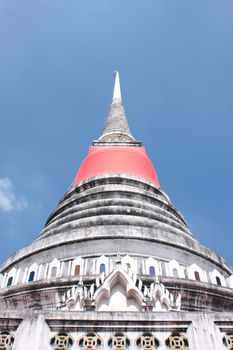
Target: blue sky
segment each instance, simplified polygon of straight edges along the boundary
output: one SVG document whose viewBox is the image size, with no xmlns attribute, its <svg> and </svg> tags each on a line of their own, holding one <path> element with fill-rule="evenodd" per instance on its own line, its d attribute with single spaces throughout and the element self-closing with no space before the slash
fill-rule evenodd
<svg viewBox="0 0 233 350">
<path fill-rule="evenodd" d="M 85 156 L 91 141 L 99 136 L 102 130 L 111 98 L 114 74 L 115 69 L 120 70 L 123 99 L 131 129 L 135 137 L 142 141 L 157 171 L 162 187 L 185 217 L 192 231 L 201 242 L 220 254 L 233 266 L 232 246 L 233 242 L 232 229 L 233 166 L 232 162 L 233 140 L 232 134 L 233 126 L 233 0 L 148 0 L 144 1 L 118 0 L 81 1 L 77 0 L 26 1 L 0 0 L 0 232 L 1 236 L 0 263 L 20 248 L 30 243 L 42 228 L 48 216 L 70 185 L 82 160 Z"/>
</svg>

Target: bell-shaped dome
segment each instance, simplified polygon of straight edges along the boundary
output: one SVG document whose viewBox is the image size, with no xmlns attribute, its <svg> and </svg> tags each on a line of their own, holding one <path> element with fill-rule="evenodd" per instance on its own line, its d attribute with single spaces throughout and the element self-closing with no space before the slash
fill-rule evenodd
<svg viewBox="0 0 233 350">
<path fill-rule="evenodd" d="M 145 151 L 144 147 L 126 147 L 117 146 L 113 147 L 109 146 L 93 146 L 89 148 L 89 152 L 87 156 L 84 160 L 79 169 L 75 178 L 73 185 L 75 185 L 86 179 L 90 178 L 94 176 L 105 174 L 122 174 L 135 176 L 149 181 L 158 187 L 160 186 L 158 178 L 155 170 L 152 164 Z"/>
<path fill-rule="evenodd" d="M 160 187 L 159 181 L 156 172 L 141 143 L 134 138 L 130 130 L 124 108 L 122 102 L 119 75 L 116 71 L 116 75 L 112 100 L 109 111 L 102 134 L 98 140 L 93 142 L 93 146 L 89 148 L 89 153 L 82 163 L 74 180 L 73 185 L 76 185 L 83 181 L 95 176 L 104 175 L 112 175 L 116 174 L 123 175 L 130 175 L 152 182 L 156 187 Z"/>
</svg>

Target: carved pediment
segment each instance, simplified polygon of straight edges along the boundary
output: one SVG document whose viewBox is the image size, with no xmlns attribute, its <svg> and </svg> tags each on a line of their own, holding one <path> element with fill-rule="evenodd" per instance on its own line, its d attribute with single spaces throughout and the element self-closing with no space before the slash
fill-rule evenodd
<svg viewBox="0 0 233 350">
<path fill-rule="evenodd" d="M 112 272 L 106 276 L 103 272 L 91 286 L 85 286 L 81 280 L 78 285 L 73 287 L 65 293 L 62 299 L 56 306 L 60 309 L 84 311 L 86 310 L 107 311 L 113 312 L 114 311 L 157 311 L 180 310 L 181 298 L 180 294 L 175 298 L 157 278 L 150 286 L 144 284 L 136 275 L 129 275 L 123 268 L 119 261 Z"/>
<path fill-rule="evenodd" d="M 96 291 L 94 295 L 95 305 L 97 311 L 141 311 L 144 304 L 144 298 L 142 293 L 135 285 L 132 279 L 123 269 L 121 265 L 117 265 L 113 271 L 113 272 L 108 275 L 104 282 Z"/>
</svg>

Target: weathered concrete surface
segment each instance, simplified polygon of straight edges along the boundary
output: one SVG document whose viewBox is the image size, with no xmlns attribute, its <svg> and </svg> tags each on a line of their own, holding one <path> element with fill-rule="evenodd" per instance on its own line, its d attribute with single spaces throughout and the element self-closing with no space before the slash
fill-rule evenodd
<svg viewBox="0 0 233 350">
<path fill-rule="evenodd" d="M 221 257 L 199 243 L 192 234 L 182 216 L 172 204 L 167 195 L 151 183 L 131 176 L 121 175 L 104 175 L 87 180 L 77 186 L 72 187 L 65 195 L 49 218 L 44 229 L 33 243 L 17 253 L 3 264 L 0 271 L 6 275 L 3 287 L 7 286 L 7 274 L 14 267 L 20 276 L 12 287 L 0 289 L 0 307 L 5 308 L 55 309 L 56 298 L 68 288 L 72 280 L 69 276 L 65 278 L 62 271 L 58 273 L 56 279 L 51 279 L 48 273 L 49 265 L 56 258 L 60 265 L 65 261 L 80 257 L 84 260 L 85 268 L 82 278 L 92 281 L 96 276 L 92 276 L 98 273 L 95 268 L 97 258 L 104 255 L 109 257 L 111 265 L 118 253 L 131 256 L 135 260 L 136 274 L 141 276 L 143 282 L 147 278 L 144 266 L 147 258 L 152 257 L 157 260 L 163 271 L 160 277 L 165 279 L 165 286 L 182 294 L 182 310 L 189 310 L 230 311 L 233 306 L 233 291 L 223 286 L 231 287 L 226 281 L 232 274 L 232 269 Z M 44 269 L 44 275 L 32 283 L 28 283 L 27 269 L 34 263 Z M 183 273 L 178 280 L 174 279 L 169 280 L 170 273 L 167 265 L 171 259 L 175 260 L 182 268 Z M 190 280 L 189 267 L 195 264 L 203 271 L 206 283 Z M 220 288 L 210 279 L 214 270 L 221 274 L 224 284 Z"/>
<path fill-rule="evenodd" d="M 37 310 L 55 310 L 57 302 L 59 301 L 64 293 L 71 288 L 77 286 L 79 281 L 79 277 L 70 276 L 29 283 L 2 289 L 0 291 L 0 310 L 22 310 L 20 309 Z M 208 283 L 204 283 L 199 281 L 194 281 L 177 278 L 159 277 L 160 280 L 168 290 L 174 293 L 181 293 L 181 310 L 188 311 L 218 311 L 220 312 L 233 310 L 233 290 L 225 287 L 212 285 Z M 89 286 L 94 283 L 99 274 L 94 276 L 83 276 L 82 280 L 85 285 Z M 149 288 L 154 279 L 147 277 L 139 276 Z"/>
<path fill-rule="evenodd" d="M 125 312 L 74 312 L 62 311 L 32 312 L 29 317 L 28 312 L 7 311 L 0 314 L 1 319 L 7 318 L 11 319 L 14 317 L 18 319 L 23 318 L 15 333 L 15 344 L 12 350 L 44 350 L 49 348 L 49 342 L 53 335 L 60 331 L 68 332 L 76 344 L 82 335 L 88 332 L 94 332 L 98 334 L 104 343 L 104 349 L 107 349 L 107 341 L 111 335 L 117 332 L 122 332 L 128 336 L 131 342 L 131 349 L 135 349 L 134 342 L 137 337 L 144 332 L 151 332 L 160 341 L 161 349 L 166 349 L 165 342 L 166 338 L 173 332 L 183 334 L 188 340 L 189 346 L 189 350 L 225 350 L 226 348 L 223 342 L 223 338 L 228 329 L 233 327 L 233 313 L 214 313 L 170 312 L 145 313 Z"/>
<path fill-rule="evenodd" d="M 24 319 L 20 324 L 17 330 L 17 334 L 15 340 L 12 350 L 43 350 L 48 349 L 48 342 L 50 330 L 45 321 L 43 314 L 38 314 L 35 312 L 28 312 Z"/>
<path fill-rule="evenodd" d="M 166 195 L 150 183 L 132 177 L 111 175 L 93 178 L 68 191 L 57 208 L 50 217 L 44 229 L 38 237 L 32 244 L 16 253 L 3 264 L 0 271 L 4 272 L 16 264 L 22 264 L 32 261 L 39 263 L 46 262 L 51 255 L 63 259 L 80 254 L 80 248 L 83 254 L 88 254 L 91 248 L 92 241 L 96 239 L 96 253 L 101 255 L 107 252 L 115 239 L 124 239 L 138 240 L 142 254 L 151 255 L 150 248 L 154 243 L 153 251 L 157 251 L 157 256 L 167 259 L 170 248 L 174 253 L 179 252 L 177 260 L 188 265 L 188 261 L 196 259 L 210 263 L 214 266 L 226 271 L 231 275 L 233 271 L 222 258 L 212 251 L 202 245 L 193 237 L 180 213 L 175 209 Z M 126 252 L 124 243 L 116 248 L 122 253 Z M 114 244 L 109 252 L 113 252 Z"/>
</svg>

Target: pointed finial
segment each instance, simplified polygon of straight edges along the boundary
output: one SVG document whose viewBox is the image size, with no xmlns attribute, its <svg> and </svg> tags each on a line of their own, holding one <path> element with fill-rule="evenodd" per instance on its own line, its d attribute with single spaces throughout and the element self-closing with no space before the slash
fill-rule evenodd
<svg viewBox="0 0 233 350">
<path fill-rule="evenodd" d="M 93 146 L 104 146 L 102 145 L 110 146 L 108 145 L 121 146 L 125 145 L 132 146 L 141 146 L 140 142 L 135 140 L 130 131 L 123 104 L 122 103 L 120 83 L 119 73 L 117 70 L 115 73 L 115 78 L 113 94 L 112 100 L 107 118 L 105 124 L 103 132 L 101 136 L 97 141 L 93 141 Z"/>
<path fill-rule="evenodd" d="M 121 93 L 120 80 L 119 76 L 119 72 L 117 70 L 115 73 L 115 80 L 113 94 L 113 99 L 111 100 L 115 101 L 113 100 L 117 100 L 121 102 L 122 102 Z"/>
</svg>

